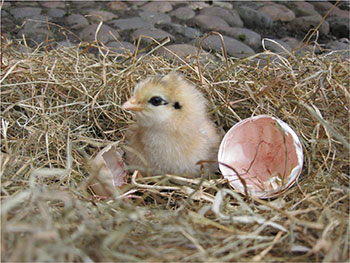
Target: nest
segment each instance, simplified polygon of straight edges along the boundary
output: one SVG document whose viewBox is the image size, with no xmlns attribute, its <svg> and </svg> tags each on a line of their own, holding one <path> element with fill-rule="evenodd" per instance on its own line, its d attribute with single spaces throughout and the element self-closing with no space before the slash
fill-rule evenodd
<svg viewBox="0 0 350 263">
<path fill-rule="evenodd" d="M 53 48 L 54 43 L 28 48 L 23 40 L 19 45 L 3 39 L 1 63 L 1 143 L 2 261 L 49 261 L 53 262 L 76 261 L 255 261 L 349 261 L 349 67 L 350 61 L 342 59 L 339 52 L 316 54 L 310 52 L 297 57 L 292 52 L 283 56 L 268 51 L 243 59 L 228 58 L 219 54 L 217 60 L 201 60 L 197 65 L 196 56 L 171 60 L 152 54 L 160 45 L 153 46 L 140 55 L 127 53 L 115 53 L 97 42 L 80 44 L 72 47 Z M 209 178 L 189 179 L 180 175 L 134 176 L 126 186 L 116 190 L 114 197 L 106 200 L 98 197 L 87 187 L 89 174 L 85 161 L 109 143 L 119 141 L 123 146 L 125 132 L 132 117 L 121 109 L 121 105 L 129 96 L 136 83 L 150 75 L 166 74 L 172 71 L 180 72 L 201 89 L 208 99 L 209 113 L 219 128 L 225 131 L 242 119 L 261 114 L 270 114 L 288 123 L 300 137 L 304 152 L 304 168 L 297 184 L 276 199 L 264 200 L 239 195 L 223 178 Z"/>
</svg>

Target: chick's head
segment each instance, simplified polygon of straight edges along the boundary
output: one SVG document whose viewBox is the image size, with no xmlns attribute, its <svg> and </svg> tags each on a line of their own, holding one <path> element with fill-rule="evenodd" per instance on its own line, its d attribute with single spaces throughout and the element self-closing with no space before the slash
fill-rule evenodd
<svg viewBox="0 0 350 263">
<path fill-rule="evenodd" d="M 178 124 L 180 122 L 184 123 L 196 121 L 203 116 L 205 116 L 205 100 L 201 93 L 192 85 L 183 79 L 179 74 L 172 73 L 163 77 L 150 77 L 136 85 L 132 96 L 128 101 L 123 104 L 123 109 L 133 111 L 139 124 L 143 126 L 150 126 L 165 125 L 169 126 Z"/>
</svg>

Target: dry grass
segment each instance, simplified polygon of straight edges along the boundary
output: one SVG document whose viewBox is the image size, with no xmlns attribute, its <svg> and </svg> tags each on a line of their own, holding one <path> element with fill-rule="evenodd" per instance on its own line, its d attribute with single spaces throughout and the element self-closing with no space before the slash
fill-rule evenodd
<svg viewBox="0 0 350 263">
<path fill-rule="evenodd" d="M 17 44 L 4 40 L 2 45 L 1 100 L 1 185 L 2 261 L 49 261 L 53 262 L 76 261 L 248 261 L 349 261 L 349 60 L 343 60 L 336 54 L 315 55 L 310 53 L 298 58 L 292 55 L 285 58 L 267 51 L 254 57 L 241 60 L 228 59 L 228 70 L 224 60 L 201 62 L 202 82 L 195 62 L 174 64 L 161 57 L 153 56 L 152 51 L 139 57 L 114 54 L 96 43 L 91 46 L 99 53 L 96 57 L 90 53 L 88 44 L 67 48 L 54 49 L 49 46 L 39 46 L 26 52 L 19 52 Z M 304 148 L 304 168 L 298 183 L 278 198 L 271 200 L 246 199 L 235 191 L 222 179 L 187 180 L 181 177 L 165 176 L 134 177 L 126 187 L 116 193 L 116 198 L 102 201 L 87 188 L 86 159 L 114 140 L 123 144 L 123 136 L 131 117 L 121 110 L 121 105 L 129 95 L 135 84 L 149 75 L 166 74 L 173 70 L 181 72 L 204 91 L 210 102 L 210 112 L 219 127 L 225 131 L 241 119 L 260 114 L 270 114 L 288 123 L 299 136 Z M 123 198 L 118 198 L 123 193 L 129 193 Z"/>
</svg>

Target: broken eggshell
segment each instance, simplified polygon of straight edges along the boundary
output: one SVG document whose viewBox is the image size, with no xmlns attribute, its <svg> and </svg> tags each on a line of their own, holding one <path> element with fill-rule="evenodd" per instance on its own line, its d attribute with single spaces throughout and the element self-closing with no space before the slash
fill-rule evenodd
<svg viewBox="0 0 350 263">
<path fill-rule="evenodd" d="M 228 180 L 232 187 L 244 194 L 246 185 L 247 191 L 249 195 L 260 198 L 268 198 L 277 196 L 293 185 L 299 176 L 301 172 L 303 164 L 303 151 L 299 139 L 293 130 L 284 122 L 276 118 L 265 115 L 259 115 L 241 121 L 232 127 L 226 134 L 220 145 L 218 156 L 219 166 L 222 175 Z"/>
<path fill-rule="evenodd" d="M 116 142 L 108 145 L 104 148 L 94 157 L 88 161 L 89 173 L 90 171 L 89 185 L 95 193 L 101 197 L 109 197 L 113 196 L 116 192 L 118 188 L 125 184 L 126 177 L 127 173 L 124 163 L 121 156 L 122 156 L 121 150 L 116 147 Z"/>
</svg>

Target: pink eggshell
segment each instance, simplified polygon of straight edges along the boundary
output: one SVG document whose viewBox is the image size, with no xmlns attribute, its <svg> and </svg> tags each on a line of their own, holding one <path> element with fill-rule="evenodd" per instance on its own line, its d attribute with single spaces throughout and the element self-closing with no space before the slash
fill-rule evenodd
<svg viewBox="0 0 350 263">
<path fill-rule="evenodd" d="M 271 116 L 263 115 L 253 117 L 243 120 L 232 127 L 226 134 L 220 145 L 218 157 L 220 170 L 225 178 L 228 179 L 231 185 L 242 193 L 245 193 L 244 185 L 236 174 L 236 171 L 245 182 L 249 194 L 256 197 L 263 198 L 270 198 L 278 195 L 293 185 L 297 179 L 301 172 L 303 163 L 303 153 L 301 144 L 295 132 L 284 122 Z"/>
<path fill-rule="evenodd" d="M 124 185 L 127 174 L 126 168 L 121 156 L 118 150 L 119 149 L 115 147 L 115 143 L 114 143 L 107 146 L 103 149 L 93 158 L 89 161 L 90 173 L 90 186 L 96 194 L 102 197 L 108 197 L 113 195 L 116 191 L 116 189 Z"/>
</svg>

